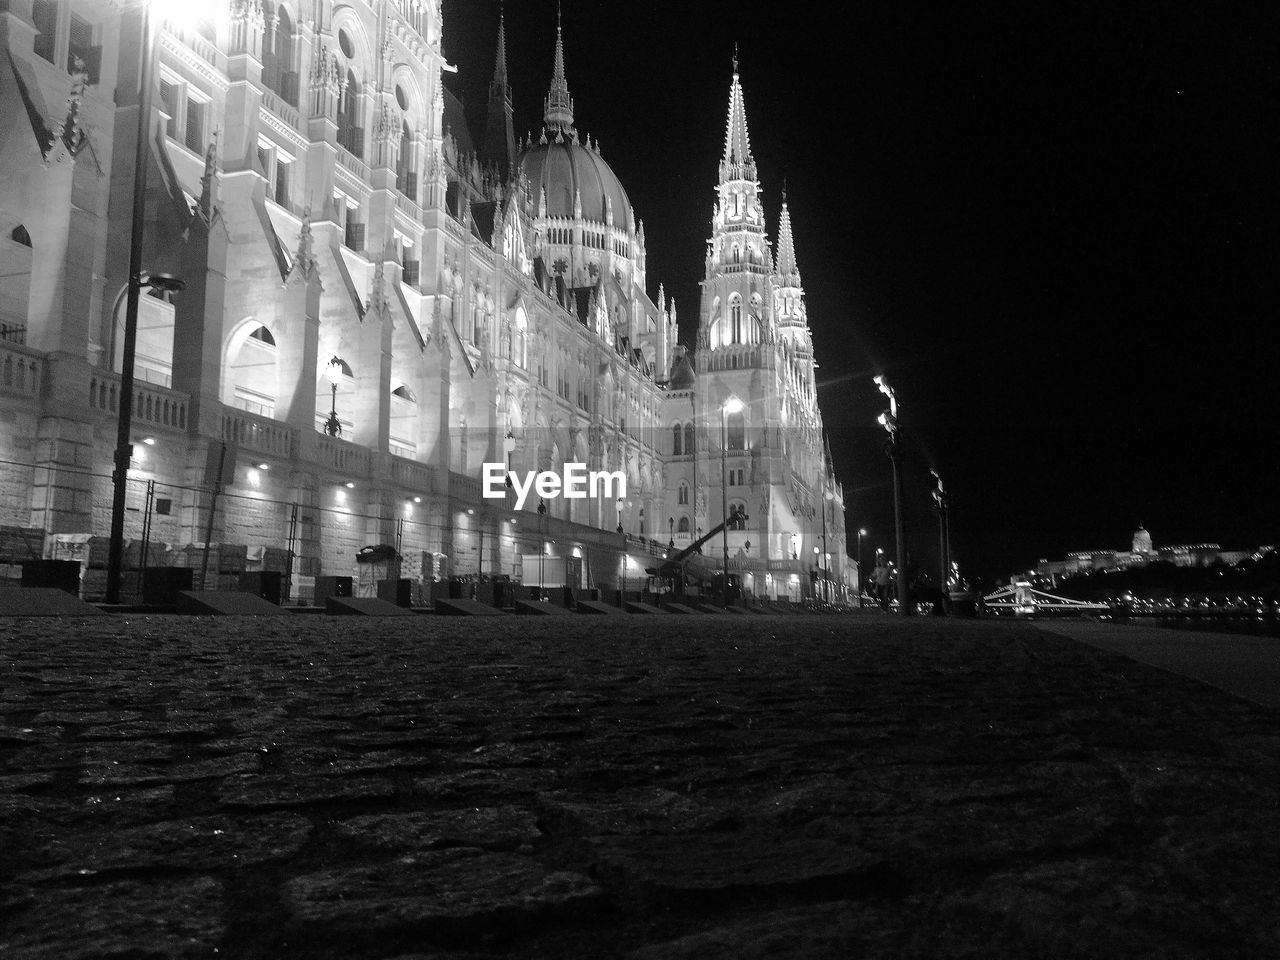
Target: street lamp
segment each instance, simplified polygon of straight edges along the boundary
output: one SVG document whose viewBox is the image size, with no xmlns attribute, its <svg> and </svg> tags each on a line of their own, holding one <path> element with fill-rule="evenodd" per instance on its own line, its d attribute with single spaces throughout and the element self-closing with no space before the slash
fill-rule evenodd
<svg viewBox="0 0 1280 960">
<path fill-rule="evenodd" d="M 949 498 L 939 473 L 935 470 L 930 470 L 935 484 L 932 494 L 939 520 L 940 552 L 940 587 L 945 610 L 948 600 L 948 584 L 950 569 L 949 544 L 949 520 L 948 516 Z"/>
<path fill-rule="evenodd" d="M 744 409 L 745 403 L 735 396 L 731 396 L 722 406 L 722 519 L 723 571 L 723 605 L 727 610 L 729 599 L 728 547 L 728 524 L 727 481 L 727 454 L 728 440 L 727 419 L 729 415 L 740 413 Z"/>
<path fill-rule="evenodd" d="M 669 549 L 673 550 L 675 546 L 674 541 L 674 517 L 669 517 Z"/>
<path fill-rule="evenodd" d="M 544 564 L 546 532 L 546 516 L 547 510 L 545 499 L 540 497 L 538 508 L 540 533 L 539 548 L 539 572 L 538 598 L 540 602 L 544 597 Z"/>
<path fill-rule="evenodd" d="M 344 374 L 345 362 L 335 354 L 326 366 L 325 373 L 331 384 L 331 409 L 330 414 L 324 425 L 325 432 L 332 437 L 337 437 L 341 435 L 342 429 L 336 410 L 336 396 L 338 385 Z"/>
<path fill-rule="evenodd" d="M 822 520 L 822 537 L 823 543 L 822 548 L 823 556 L 825 561 L 824 568 L 823 589 L 824 599 L 827 599 L 827 595 L 830 589 L 830 555 L 827 549 L 827 505 L 835 497 L 828 486 L 823 493 L 824 499 L 822 507 L 823 511 Z"/>
<path fill-rule="evenodd" d="M 859 528 L 857 532 L 857 565 L 859 601 L 858 607 L 861 607 L 861 594 L 865 592 L 865 586 L 863 580 L 862 551 L 862 540 L 868 531 L 864 528 Z"/>
<path fill-rule="evenodd" d="M 116 449 L 114 453 L 113 492 L 105 602 L 118 605 L 123 561 L 123 533 L 129 465 L 133 447 L 130 442 L 139 304 L 142 287 L 147 284 L 142 269 L 143 239 L 145 223 L 146 176 L 151 126 L 151 87 L 155 56 L 155 46 L 150 5 L 144 2 L 141 12 L 141 51 L 132 207 L 131 237 Z"/>
<path fill-rule="evenodd" d="M 879 390 L 889 399 L 890 409 L 878 415 L 877 422 L 889 433 L 885 451 L 892 463 L 895 513 L 895 526 L 898 570 L 897 579 L 897 590 L 900 616 L 910 616 L 907 578 L 908 574 L 905 521 L 903 514 L 903 494 L 901 436 L 895 392 L 882 375 L 878 375 L 873 379 Z"/>
</svg>

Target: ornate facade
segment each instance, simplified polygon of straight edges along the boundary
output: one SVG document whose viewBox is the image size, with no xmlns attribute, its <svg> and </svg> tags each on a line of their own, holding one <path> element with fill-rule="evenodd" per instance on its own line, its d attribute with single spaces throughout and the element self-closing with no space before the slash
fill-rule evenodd
<svg viewBox="0 0 1280 960">
<path fill-rule="evenodd" d="M 530 556 L 579 556 L 585 585 L 613 586 L 624 573 L 619 528 L 631 538 L 633 577 L 649 553 L 684 546 L 739 508 L 733 530 L 703 546 L 709 558 L 725 547 L 749 591 L 797 597 L 813 592 L 815 567 L 846 578 L 842 492 L 830 469 L 814 387 L 814 359 L 788 213 L 784 202 L 776 263 L 767 236 L 736 66 L 693 357 L 679 347 L 675 305 L 647 278 L 645 227 L 594 142 L 577 129 L 559 33 L 540 136 L 516 142 L 502 33 L 479 148 L 457 101 L 445 87 L 440 0 L 279 3 L 237 0 L 206 6 L 203 20 L 159 25 L 147 172 L 145 270 L 182 278 L 181 293 L 152 287 L 139 312 L 127 536 L 172 544 L 212 541 L 292 549 L 297 577 L 350 573 L 359 548 L 393 542 L 411 559 L 404 576 L 480 573 L 525 576 Z M 0 11 L 0 112 L 0 358 L 5 414 L 0 423 L 0 523 L 39 527 L 52 537 L 107 533 L 119 388 L 138 104 L 139 16 L 127 4 L 9 0 Z M 625 501 L 547 499 L 547 513 L 481 497 L 480 464 L 505 460 L 514 470 L 555 469 L 569 461 L 626 473 Z M 230 459 L 215 503 L 211 448 Z"/>
</svg>

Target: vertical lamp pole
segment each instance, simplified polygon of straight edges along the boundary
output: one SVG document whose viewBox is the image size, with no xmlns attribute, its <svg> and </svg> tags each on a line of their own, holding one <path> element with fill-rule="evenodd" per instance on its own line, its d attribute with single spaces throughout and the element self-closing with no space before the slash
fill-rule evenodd
<svg viewBox="0 0 1280 960">
<path fill-rule="evenodd" d="M 861 596 L 865 589 L 863 578 L 862 541 L 867 532 L 865 528 L 860 527 L 857 532 L 857 563 L 858 593 L 859 607 L 861 607 Z"/>
<path fill-rule="evenodd" d="M 544 498 L 540 497 L 538 509 L 540 534 L 539 546 L 539 570 L 538 601 L 544 600 L 544 559 L 546 551 L 546 516 L 547 510 Z"/>
<path fill-rule="evenodd" d="M 827 534 L 827 505 L 834 497 L 829 488 L 824 490 L 822 529 L 824 572 L 824 580 L 823 589 L 824 599 L 829 599 L 828 594 L 831 588 L 830 583 L 830 555 L 828 551 Z"/>
<path fill-rule="evenodd" d="M 722 405 L 722 511 L 723 583 L 722 606 L 727 609 L 729 601 L 728 544 L 728 523 L 729 517 L 727 499 L 727 454 L 728 442 L 727 419 L 729 415 L 741 412 L 744 406 L 740 399 L 735 396 L 730 398 Z"/>
<path fill-rule="evenodd" d="M 139 76 L 138 117 L 136 134 L 129 273 L 121 377 L 117 441 L 114 458 L 112 515 L 110 529 L 106 599 L 107 604 L 119 604 L 123 554 L 123 531 L 129 466 L 133 449 L 130 442 L 139 300 L 143 282 L 141 261 L 145 215 L 146 171 L 151 125 L 151 85 L 154 55 L 154 41 L 149 4 L 143 3 L 141 13 L 141 58 Z"/>
<path fill-rule="evenodd" d="M 948 585 L 950 570 L 949 543 L 949 521 L 948 516 L 949 498 L 944 486 L 942 479 L 936 470 L 930 470 L 934 480 L 934 487 L 932 494 L 939 519 L 940 555 L 940 566 L 941 570 L 940 583 L 944 608 L 947 604 L 948 599 Z"/>
<path fill-rule="evenodd" d="M 620 496 L 616 502 L 617 517 L 618 521 L 616 531 L 619 536 L 621 551 L 622 576 L 621 581 L 622 586 L 620 607 L 625 610 L 625 599 L 628 561 L 625 530 L 622 521 L 623 500 Z"/>
<path fill-rule="evenodd" d="M 336 395 L 339 383 L 344 373 L 344 363 L 336 354 L 326 365 L 326 376 L 331 384 L 331 412 L 324 425 L 325 432 L 332 437 L 337 437 L 341 435 L 342 431 L 341 423 L 336 411 Z"/>
<path fill-rule="evenodd" d="M 878 421 L 888 434 L 886 453 L 892 462 L 895 514 L 895 527 L 898 571 L 897 576 L 897 590 L 900 616 L 910 616 L 905 522 L 903 512 L 903 493 L 901 436 L 895 392 L 882 375 L 874 378 L 877 387 L 889 398 L 890 410 L 880 413 Z"/>
</svg>

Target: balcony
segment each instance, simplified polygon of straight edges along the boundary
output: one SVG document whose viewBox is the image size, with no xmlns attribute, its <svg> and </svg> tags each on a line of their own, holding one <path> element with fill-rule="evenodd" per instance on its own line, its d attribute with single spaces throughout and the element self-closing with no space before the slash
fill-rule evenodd
<svg viewBox="0 0 1280 960">
<path fill-rule="evenodd" d="M 44 361 L 42 357 L 15 344 L 11 347 L 0 346 L 0 389 L 6 394 L 35 398 L 39 395 L 40 385 L 43 378 Z"/>
<path fill-rule="evenodd" d="M 186 430 L 189 399 L 188 395 L 160 387 L 141 386 L 135 381 L 132 415 L 133 422 L 148 424 L 152 426 L 180 430 Z M 96 373 L 89 379 L 89 407 L 113 416 L 118 410 L 120 383 L 119 375 L 112 373 Z"/>
<path fill-rule="evenodd" d="M 271 418 L 224 406 L 221 419 L 220 434 L 224 441 L 238 445 L 241 449 L 291 459 L 295 458 L 297 447 L 295 429 Z"/>
</svg>

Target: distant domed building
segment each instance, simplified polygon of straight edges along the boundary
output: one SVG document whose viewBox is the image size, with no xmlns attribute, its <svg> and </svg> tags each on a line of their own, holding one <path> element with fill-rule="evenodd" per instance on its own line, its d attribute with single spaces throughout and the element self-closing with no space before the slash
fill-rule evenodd
<svg viewBox="0 0 1280 960">
<path fill-rule="evenodd" d="M 1070 552 L 1065 560 L 1051 561 L 1042 558 L 1032 573 L 1037 576 L 1059 578 L 1100 571 L 1121 570 L 1144 566 L 1150 563 L 1165 563 L 1180 567 L 1202 567 L 1220 563 L 1232 566 L 1258 551 L 1223 551 L 1218 543 L 1181 544 L 1155 548 L 1150 533 L 1141 525 L 1133 534 L 1130 551 L 1106 549 Z M 1272 547 L 1258 547 L 1259 551 L 1269 551 Z"/>
</svg>

